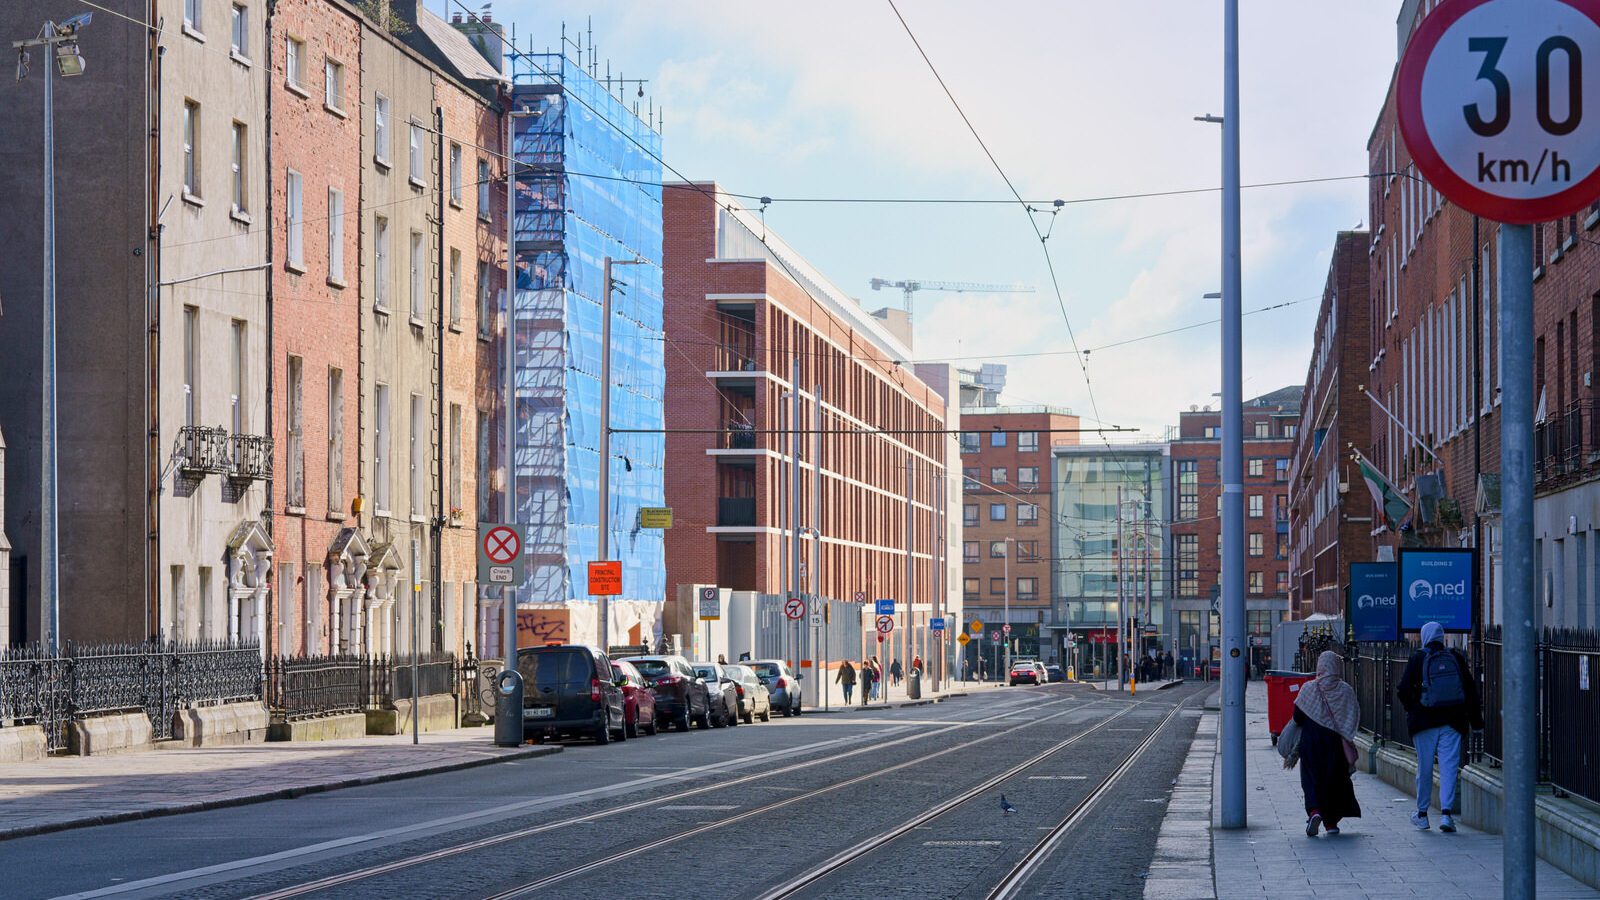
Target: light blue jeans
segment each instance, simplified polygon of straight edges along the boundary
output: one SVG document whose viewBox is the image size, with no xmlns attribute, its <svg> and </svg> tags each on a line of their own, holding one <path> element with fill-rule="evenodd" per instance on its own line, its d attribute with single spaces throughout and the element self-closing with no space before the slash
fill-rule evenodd
<svg viewBox="0 0 1600 900">
<path fill-rule="evenodd" d="M 1437 753 L 1440 776 L 1439 794 L 1442 811 L 1447 814 L 1455 810 L 1458 775 L 1461 758 L 1461 734 L 1454 728 L 1447 725 L 1422 731 L 1412 736 L 1417 753 L 1418 765 L 1416 777 L 1417 809 L 1420 815 L 1427 815 L 1432 794 L 1434 758 Z"/>
</svg>

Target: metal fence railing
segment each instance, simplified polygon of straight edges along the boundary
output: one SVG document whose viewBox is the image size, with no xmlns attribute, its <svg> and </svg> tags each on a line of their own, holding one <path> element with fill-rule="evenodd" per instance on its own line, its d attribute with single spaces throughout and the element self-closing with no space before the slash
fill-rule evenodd
<svg viewBox="0 0 1600 900">
<path fill-rule="evenodd" d="M 176 714 L 186 708 L 217 703 L 261 699 L 263 690 L 261 655 L 257 645 L 218 641 L 152 642 L 103 644 L 68 644 L 59 655 L 37 645 L 0 649 L 0 727 L 37 723 L 43 729 L 50 752 L 66 748 L 68 725 L 73 721 L 116 712 L 143 712 L 150 720 L 155 740 L 170 739 Z"/>
<path fill-rule="evenodd" d="M 1545 629 L 1540 635 L 1536 649 L 1538 697 L 1536 711 L 1538 779 L 1556 789 L 1600 804 L 1600 746 L 1594 739 L 1600 732 L 1600 630 Z M 1409 656 L 1417 648 L 1412 641 L 1391 644 L 1359 643 L 1347 655 L 1347 673 L 1361 705 L 1361 728 L 1380 740 L 1412 746 L 1404 711 L 1395 694 Z M 1498 767 L 1503 761 L 1502 687 L 1502 641 L 1499 627 L 1487 628 L 1478 653 L 1480 696 L 1486 728 L 1471 755 Z"/>
<path fill-rule="evenodd" d="M 286 721 L 395 708 L 396 702 L 433 694 L 464 696 L 472 690 L 465 679 L 477 677 L 478 661 L 469 654 L 467 660 L 459 661 L 453 653 L 432 651 L 419 655 L 414 689 L 410 656 L 343 654 L 323 656 L 273 657 L 267 664 L 267 702 L 273 715 Z"/>
</svg>

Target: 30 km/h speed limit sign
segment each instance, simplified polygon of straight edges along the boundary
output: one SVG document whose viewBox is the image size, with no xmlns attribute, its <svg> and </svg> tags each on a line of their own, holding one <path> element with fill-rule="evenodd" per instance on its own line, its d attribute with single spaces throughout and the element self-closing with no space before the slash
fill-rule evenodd
<svg viewBox="0 0 1600 900">
<path fill-rule="evenodd" d="M 1472 213 L 1503 223 L 1528 224 L 1552 220 L 1580 210 L 1600 196 L 1600 3 L 1595 0 L 1451 0 L 1423 19 L 1402 59 L 1396 86 L 1397 116 L 1408 148 L 1421 173 L 1449 199 Z"/>
</svg>

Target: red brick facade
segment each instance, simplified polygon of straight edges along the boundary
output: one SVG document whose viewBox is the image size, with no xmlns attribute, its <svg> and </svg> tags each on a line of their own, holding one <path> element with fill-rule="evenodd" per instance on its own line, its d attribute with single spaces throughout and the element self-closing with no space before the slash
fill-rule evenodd
<svg viewBox="0 0 1600 900">
<path fill-rule="evenodd" d="M 681 584 L 703 583 L 767 593 L 786 593 L 791 581 L 784 537 L 789 527 L 789 407 L 782 395 L 790 387 L 792 358 L 800 359 L 801 427 L 811 429 L 817 391 L 821 396 L 821 435 L 802 434 L 802 528 L 815 525 L 822 535 L 822 560 L 812 559 L 809 539 L 804 550 L 809 584 L 825 597 L 850 600 L 858 590 L 870 597 L 929 599 L 932 489 L 944 473 L 943 399 L 895 361 L 876 338 L 832 308 L 816 283 L 803 290 L 780 264 L 753 256 L 761 247 L 751 236 L 741 235 L 754 250 L 719 259 L 719 212 L 710 185 L 664 191 L 664 281 L 667 388 L 666 496 L 676 515 L 666 539 L 668 596 Z M 912 459 L 914 585 L 905 585 L 907 458 Z M 822 464 L 821 522 L 813 522 L 811 499 L 815 485 L 813 438 Z M 919 430 L 925 433 L 862 435 L 836 433 L 851 428 Z"/>
<path fill-rule="evenodd" d="M 1368 448 L 1372 405 L 1357 389 L 1368 380 L 1366 339 L 1370 332 L 1371 303 L 1368 290 L 1370 233 L 1356 230 L 1337 235 L 1317 322 L 1313 350 L 1304 390 L 1303 410 L 1291 467 L 1290 546 L 1290 615 L 1301 619 L 1314 613 L 1340 615 L 1344 607 L 1343 590 L 1350 562 L 1370 560 L 1373 521 L 1369 495 L 1347 447 Z"/>
<path fill-rule="evenodd" d="M 359 255 L 357 216 L 360 205 L 360 19 L 329 0 L 283 0 L 274 5 L 268 33 L 275 73 L 271 77 L 270 191 L 272 242 L 271 426 L 274 439 L 273 524 L 276 576 L 268 642 L 274 652 L 326 652 L 330 619 L 325 590 L 327 556 L 341 529 L 355 522 L 350 505 L 357 494 Z M 288 179 L 291 170 L 300 177 L 302 265 L 291 264 L 287 249 Z M 323 107 L 321 65 L 326 56 L 344 64 L 344 116 Z M 330 189 L 342 191 L 342 274 L 330 270 Z M 304 88 L 291 87 L 283 76 L 285 47 L 291 37 L 304 45 Z M 291 361 L 298 374 L 298 392 L 290 390 Z"/>
</svg>

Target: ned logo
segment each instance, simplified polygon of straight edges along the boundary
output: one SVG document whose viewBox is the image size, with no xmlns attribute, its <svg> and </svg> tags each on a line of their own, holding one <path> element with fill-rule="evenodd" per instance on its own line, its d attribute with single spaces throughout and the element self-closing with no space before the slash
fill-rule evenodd
<svg viewBox="0 0 1600 900">
<path fill-rule="evenodd" d="M 1458 597 L 1465 596 L 1467 592 L 1467 585 L 1465 581 L 1450 583 L 1437 583 L 1422 579 L 1414 580 L 1409 589 L 1409 598 L 1414 601 L 1432 599 L 1436 597 Z"/>
<path fill-rule="evenodd" d="M 1375 596 L 1368 594 L 1364 594 L 1357 598 L 1357 609 L 1375 609 L 1396 606 L 1397 596 Z"/>
</svg>

